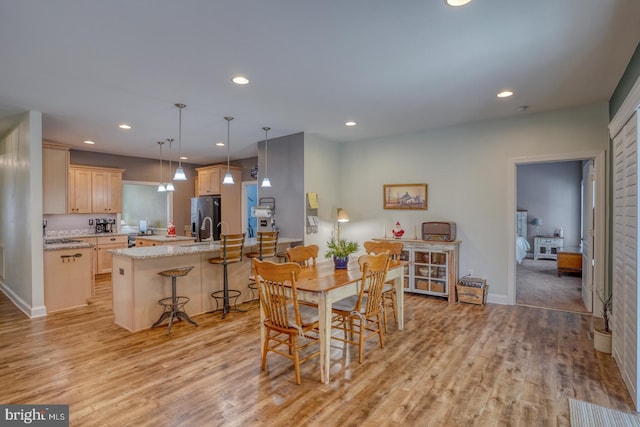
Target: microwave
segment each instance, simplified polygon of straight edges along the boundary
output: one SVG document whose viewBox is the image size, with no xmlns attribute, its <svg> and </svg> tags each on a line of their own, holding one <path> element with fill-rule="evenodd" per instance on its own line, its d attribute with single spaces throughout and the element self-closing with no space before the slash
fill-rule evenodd
<svg viewBox="0 0 640 427">
<path fill-rule="evenodd" d="M 448 242 L 456 240 L 456 222 L 423 222 L 422 225 L 422 240 L 429 241 L 444 241 Z"/>
</svg>

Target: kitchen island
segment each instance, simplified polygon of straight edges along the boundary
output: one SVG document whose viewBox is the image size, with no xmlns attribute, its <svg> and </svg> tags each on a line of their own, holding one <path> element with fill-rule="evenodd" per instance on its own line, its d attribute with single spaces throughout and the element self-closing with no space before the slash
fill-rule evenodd
<svg viewBox="0 0 640 427">
<path fill-rule="evenodd" d="M 113 256 L 112 282 L 113 286 L 113 308 L 116 324 L 132 332 L 150 328 L 163 312 L 163 308 L 156 302 L 171 295 L 171 279 L 160 276 L 158 272 L 176 268 L 194 266 L 189 274 L 177 280 L 177 294 L 191 299 L 184 309 L 191 317 L 217 309 L 215 301 L 210 293 L 223 290 L 223 265 L 209 264 L 208 259 L 218 256 L 220 249 L 220 241 L 183 244 L 135 247 L 110 251 Z M 247 286 L 251 270 L 250 258 L 244 257 L 242 262 L 228 265 L 229 279 L 229 288 L 242 292 L 237 303 L 248 301 L 252 298 Z M 278 252 L 283 251 L 292 244 L 303 240 L 295 238 L 278 238 Z M 255 238 L 245 239 L 244 253 L 257 252 L 258 246 Z"/>
</svg>

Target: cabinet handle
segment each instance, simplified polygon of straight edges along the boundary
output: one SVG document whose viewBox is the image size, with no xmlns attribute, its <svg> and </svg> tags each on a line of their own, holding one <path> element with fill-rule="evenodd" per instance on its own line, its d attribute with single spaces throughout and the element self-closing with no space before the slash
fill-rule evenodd
<svg viewBox="0 0 640 427">
<path fill-rule="evenodd" d="M 110 238 L 111 241 L 115 241 L 116 239 L 117 238 L 112 238 L 114 237 Z"/>
</svg>

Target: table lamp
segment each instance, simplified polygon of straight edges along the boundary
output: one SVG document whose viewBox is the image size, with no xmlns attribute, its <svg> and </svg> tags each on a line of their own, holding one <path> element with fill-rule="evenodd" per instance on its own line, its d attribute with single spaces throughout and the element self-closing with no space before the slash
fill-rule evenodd
<svg viewBox="0 0 640 427">
<path fill-rule="evenodd" d="M 341 223 L 348 222 L 349 218 L 347 212 L 343 209 L 338 207 L 337 212 L 337 239 L 340 240 Z"/>
<path fill-rule="evenodd" d="M 540 232 L 539 231 L 540 227 L 542 224 L 542 220 L 539 218 L 534 218 L 531 223 L 532 225 L 536 226 L 536 236 L 540 236 Z"/>
</svg>

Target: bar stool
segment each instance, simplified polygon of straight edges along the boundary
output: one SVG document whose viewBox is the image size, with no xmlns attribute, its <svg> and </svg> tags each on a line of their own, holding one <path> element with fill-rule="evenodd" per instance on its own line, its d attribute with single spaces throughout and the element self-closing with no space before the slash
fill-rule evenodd
<svg viewBox="0 0 640 427">
<path fill-rule="evenodd" d="M 228 264 L 239 262 L 242 260 L 242 253 L 244 244 L 245 233 L 238 234 L 221 235 L 220 257 L 208 259 L 210 264 L 219 264 L 223 265 L 224 275 L 223 286 L 223 290 L 212 292 L 211 296 L 216 300 L 216 309 L 211 312 L 223 311 L 222 319 L 226 318 L 226 314 L 232 310 L 239 312 L 247 312 L 237 308 L 237 300 L 241 293 L 239 290 L 230 290 L 228 286 Z M 234 298 L 233 309 L 230 305 L 230 298 Z M 219 308 L 219 301 L 222 301 L 222 308 Z"/>
<path fill-rule="evenodd" d="M 266 232 L 258 232 L 257 235 L 258 252 L 251 252 L 246 254 L 247 257 L 251 259 L 256 258 L 261 261 L 265 258 L 277 256 L 276 252 L 279 230 Z M 248 287 L 251 293 L 252 300 L 256 300 L 254 295 L 254 291 L 257 292 L 257 286 L 254 275 L 249 277 L 249 282 Z"/>
<path fill-rule="evenodd" d="M 151 326 L 154 328 L 160 325 L 165 318 L 169 317 L 168 329 L 166 335 L 170 334 L 171 329 L 174 318 L 178 320 L 183 319 L 198 327 L 196 322 L 192 320 L 184 310 L 184 306 L 190 301 L 190 298 L 185 296 L 177 296 L 176 287 L 176 283 L 177 277 L 186 276 L 195 266 L 188 266 L 190 267 L 185 267 L 168 270 L 157 273 L 164 277 L 171 277 L 172 281 L 172 296 L 168 298 L 163 298 L 157 302 L 165 308 L 160 318 Z"/>
</svg>

